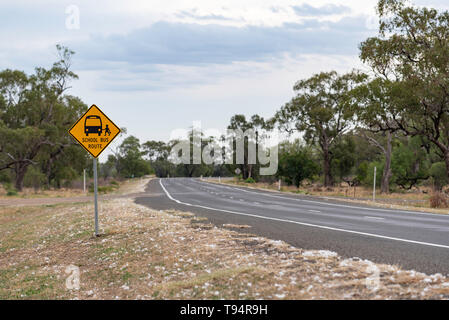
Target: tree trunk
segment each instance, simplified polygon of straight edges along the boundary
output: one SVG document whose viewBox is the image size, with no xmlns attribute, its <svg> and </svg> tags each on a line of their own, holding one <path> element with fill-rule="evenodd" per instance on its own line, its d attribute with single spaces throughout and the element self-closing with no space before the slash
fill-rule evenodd
<svg viewBox="0 0 449 320">
<path fill-rule="evenodd" d="M 324 176 L 325 180 L 324 183 L 325 187 L 332 187 L 333 185 L 333 178 L 331 172 L 331 160 L 328 146 L 326 144 L 323 149 L 323 164 Z"/>
<path fill-rule="evenodd" d="M 16 190 L 21 191 L 23 190 L 23 183 L 24 179 L 28 166 L 27 164 L 17 164 L 15 170 L 16 177 L 15 178 L 15 186 Z"/>
<path fill-rule="evenodd" d="M 389 185 L 390 179 L 392 175 L 391 169 L 391 165 L 392 143 L 392 136 L 391 132 L 387 131 L 387 142 L 385 150 L 385 165 L 381 182 L 381 193 L 383 193 L 388 194 L 390 190 L 389 189 Z"/>
</svg>

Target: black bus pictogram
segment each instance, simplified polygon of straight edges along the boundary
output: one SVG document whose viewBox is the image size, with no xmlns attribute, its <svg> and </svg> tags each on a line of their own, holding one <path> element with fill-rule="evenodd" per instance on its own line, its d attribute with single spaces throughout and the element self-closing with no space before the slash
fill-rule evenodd
<svg viewBox="0 0 449 320">
<path fill-rule="evenodd" d="M 98 136 L 101 136 L 102 132 L 102 121 L 100 116 L 99 116 L 91 115 L 93 116 L 88 116 L 85 118 L 84 131 L 87 137 L 90 134 L 98 134 Z"/>
</svg>

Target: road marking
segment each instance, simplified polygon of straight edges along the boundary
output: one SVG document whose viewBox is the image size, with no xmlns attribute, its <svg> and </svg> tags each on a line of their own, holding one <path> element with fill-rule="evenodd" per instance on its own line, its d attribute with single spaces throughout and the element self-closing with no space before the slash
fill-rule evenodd
<svg viewBox="0 0 449 320">
<path fill-rule="evenodd" d="M 392 213 L 398 212 L 401 213 L 405 213 L 421 215 L 430 215 L 436 217 L 448 218 L 449 215 L 429 213 L 429 212 L 406 211 L 406 210 L 391 209 L 373 208 L 353 206 L 338 204 L 322 202 L 323 201 L 317 201 L 302 199 L 298 199 L 290 197 L 285 197 L 273 195 L 265 193 L 246 190 L 242 188 L 224 186 L 216 183 L 204 182 L 203 183 L 215 186 L 238 191 L 245 192 L 253 194 L 275 198 L 291 200 L 299 202 L 306 202 L 320 204 L 330 206 L 341 207 L 355 209 L 360 209 L 370 211 L 380 211 Z M 325 199 L 328 201 L 330 199 Z M 331 200 L 336 200 L 335 198 Z"/>
<path fill-rule="evenodd" d="M 368 216 L 364 216 L 365 219 L 381 220 L 385 220 L 385 218 L 378 217 Z"/>
<path fill-rule="evenodd" d="M 308 210 L 309 212 L 316 213 L 321 213 L 321 211 L 315 210 Z"/>
<path fill-rule="evenodd" d="M 424 242 L 393 237 L 391 237 L 375 234 L 343 229 L 301 222 L 271 217 L 257 215 L 228 210 L 214 208 L 200 205 L 196 205 L 182 202 L 172 197 L 168 191 L 167 191 L 162 182 L 162 179 L 159 179 L 159 183 L 169 199 L 179 204 L 188 206 L 201 208 L 209 210 L 217 211 L 256 218 L 274 221 L 290 223 L 305 226 L 318 228 L 328 230 L 348 233 L 366 236 L 377 238 L 390 240 L 408 243 L 417 244 L 427 246 L 449 249 L 449 246 L 445 245 Z"/>
</svg>

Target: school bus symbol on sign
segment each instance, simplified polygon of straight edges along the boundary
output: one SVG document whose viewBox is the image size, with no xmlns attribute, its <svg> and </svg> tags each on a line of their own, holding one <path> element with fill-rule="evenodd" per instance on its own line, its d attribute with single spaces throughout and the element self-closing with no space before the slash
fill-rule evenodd
<svg viewBox="0 0 449 320">
<path fill-rule="evenodd" d="M 69 131 L 73 138 L 91 154 L 96 159 L 101 153 L 112 141 L 121 131 L 96 105 L 92 105 L 88 110 L 72 127 Z"/>
</svg>

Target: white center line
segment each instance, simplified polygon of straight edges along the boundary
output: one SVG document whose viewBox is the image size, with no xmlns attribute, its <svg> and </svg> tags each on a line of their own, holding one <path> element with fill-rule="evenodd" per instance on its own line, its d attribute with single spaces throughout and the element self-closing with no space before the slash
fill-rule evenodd
<svg viewBox="0 0 449 320">
<path fill-rule="evenodd" d="M 385 220 L 385 218 L 378 217 L 368 216 L 364 216 L 365 219 L 369 219 L 380 220 Z"/>
</svg>

